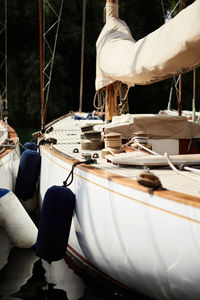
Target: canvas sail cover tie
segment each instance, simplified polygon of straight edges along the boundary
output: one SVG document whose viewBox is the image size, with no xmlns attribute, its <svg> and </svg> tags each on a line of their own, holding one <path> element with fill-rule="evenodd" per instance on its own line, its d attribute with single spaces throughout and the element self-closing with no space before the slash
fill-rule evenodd
<svg viewBox="0 0 200 300">
<path fill-rule="evenodd" d="M 200 65 L 200 0 L 196 0 L 193 4 L 184 9 L 177 15 L 158 29 L 136 42 L 133 38 L 127 24 L 119 18 L 115 16 L 114 8 L 116 4 L 106 3 L 107 17 L 106 24 L 101 32 L 96 44 L 97 53 L 96 68 L 96 91 L 118 80 L 130 86 L 139 85 L 145 85 L 168 78 L 195 68 Z"/>
<path fill-rule="evenodd" d="M 116 3 L 111 2 L 107 2 L 106 5 L 105 9 L 106 15 L 106 20 L 111 17 L 119 18 L 118 17 L 118 4 Z"/>
</svg>

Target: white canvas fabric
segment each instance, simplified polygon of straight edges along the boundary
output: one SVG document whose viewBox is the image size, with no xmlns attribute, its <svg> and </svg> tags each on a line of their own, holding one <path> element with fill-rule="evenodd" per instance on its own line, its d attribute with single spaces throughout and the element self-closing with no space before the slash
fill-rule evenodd
<svg viewBox="0 0 200 300">
<path fill-rule="evenodd" d="M 117 16 L 116 4 L 107 4 L 106 23 L 96 43 L 97 54 L 96 67 L 96 90 L 108 85 L 118 80 L 130 86 L 139 85 L 146 85 L 178 74 L 182 72 L 186 72 L 200 65 L 200 0 L 196 0 L 193 4 L 182 10 L 178 15 L 150 34 L 136 42 L 133 37 L 128 27 L 124 21 L 120 20 Z"/>
<path fill-rule="evenodd" d="M 185 139 L 200 138 L 200 124 L 191 122 L 184 116 L 178 116 L 160 115 L 146 114 L 142 115 L 132 115 L 132 120 L 123 122 L 123 117 L 121 122 L 111 123 L 105 126 L 106 132 L 109 133 L 113 132 L 120 133 L 124 139 L 128 139 L 133 137 L 136 132 L 140 131 L 144 131 L 148 133 L 150 139 Z"/>
</svg>

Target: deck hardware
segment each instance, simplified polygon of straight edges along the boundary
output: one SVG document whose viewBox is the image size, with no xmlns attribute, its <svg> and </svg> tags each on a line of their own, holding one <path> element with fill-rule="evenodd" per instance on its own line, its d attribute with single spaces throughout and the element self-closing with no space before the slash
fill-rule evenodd
<svg viewBox="0 0 200 300">
<path fill-rule="evenodd" d="M 137 182 L 142 185 L 148 187 L 155 189 L 158 189 L 162 187 L 160 180 L 157 176 L 148 170 L 144 170 L 138 175 L 137 180 Z"/>
<path fill-rule="evenodd" d="M 76 149 L 73 149 L 73 153 L 79 153 L 79 152 L 78 148 L 74 148 Z"/>
</svg>

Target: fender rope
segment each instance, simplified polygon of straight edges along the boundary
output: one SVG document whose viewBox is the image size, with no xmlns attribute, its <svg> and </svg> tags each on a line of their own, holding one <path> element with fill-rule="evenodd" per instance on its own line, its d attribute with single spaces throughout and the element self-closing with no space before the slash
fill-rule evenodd
<svg viewBox="0 0 200 300">
<path fill-rule="evenodd" d="M 76 162 L 72 165 L 72 168 L 70 172 L 65 181 L 63 181 L 63 187 L 67 187 L 68 186 L 73 182 L 74 174 L 73 172 L 75 167 L 78 165 L 83 164 L 92 164 L 96 163 L 96 160 L 92 159 L 91 158 L 90 156 L 88 159 L 84 161 L 80 161 Z M 71 179 L 69 183 L 68 182 L 69 179 L 71 175 Z"/>
</svg>

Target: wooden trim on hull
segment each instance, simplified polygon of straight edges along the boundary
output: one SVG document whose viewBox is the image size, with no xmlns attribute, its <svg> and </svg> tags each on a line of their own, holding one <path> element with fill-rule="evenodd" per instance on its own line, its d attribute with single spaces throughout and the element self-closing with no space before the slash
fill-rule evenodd
<svg viewBox="0 0 200 300">
<path fill-rule="evenodd" d="M 152 190 L 139 184 L 136 180 L 130 178 L 126 178 L 120 175 L 115 174 L 109 171 L 97 168 L 93 165 L 89 165 L 83 164 L 82 165 L 78 165 L 77 168 L 86 172 L 88 172 L 96 176 L 102 177 L 108 180 L 137 190 L 140 191 L 170 200 L 183 204 L 195 207 L 200 208 L 200 197 L 197 197 L 185 194 L 170 190 L 156 190 L 152 191 Z M 77 161 L 76 159 L 72 159 L 65 157 L 62 155 L 58 153 L 53 149 L 45 145 L 41 147 L 43 147 L 51 154 L 56 157 L 65 162 L 71 165 L 73 165 L 73 163 Z"/>
<path fill-rule="evenodd" d="M 17 144 L 17 140 L 18 136 L 14 129 L 12 127 L 8 126 L 9 131 L 8 132 L 8 137 L 9 139 L 13 139 L 13 141 L 16 145 Z M 1 153 L 0 154 L 0 159 L 1 159 L 14 149 L 11 148 L 9 149 L 7 149 Z M 16 137 L 16 142 L 15 140 Z M 3 144 L 2 145 L 3 147 Z"/>
</svg>

